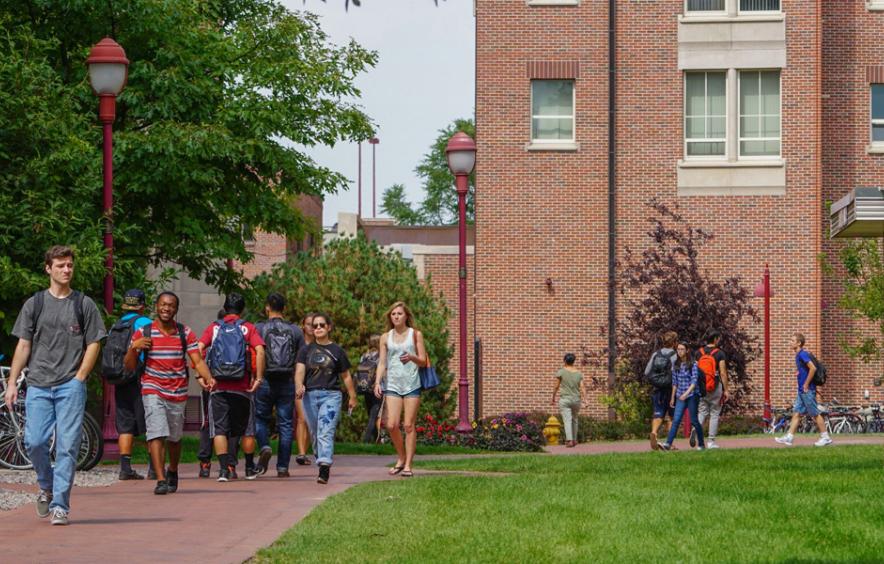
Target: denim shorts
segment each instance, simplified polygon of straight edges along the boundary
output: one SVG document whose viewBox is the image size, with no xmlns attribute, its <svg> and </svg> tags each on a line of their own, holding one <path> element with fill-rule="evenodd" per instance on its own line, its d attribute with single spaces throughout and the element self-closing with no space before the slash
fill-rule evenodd
<svg viewBox="0 0 884 564">
<path fill-rule="evenodd" d="M 674 413 L 674 408 L 670 406 L 671 392 L 671 388 L 665 389 L 656 388 L 652 394 L 653 416 L 654 419 L 661 419 L 668 415 L 671 419 Z"/>
<path fill-rule="evenodd" d="M 799 392 L 796 397 L 793 407 L 793 412 L 803 415 L 809 415 L 814 417 L 820 414 L 815 396 L 815 391 L 809 391 L 807 392 Z"/>
<path fill-rule="evenodd" d="M 419 388 L 411 392 L 404 394 L 400 394 L 396 392 L 392 391 L 385 391 L 384 395 L 388 397 L 395 397 L 404 399 L 407 398 L 420 398 L 421 388 Z"/>
</svg>

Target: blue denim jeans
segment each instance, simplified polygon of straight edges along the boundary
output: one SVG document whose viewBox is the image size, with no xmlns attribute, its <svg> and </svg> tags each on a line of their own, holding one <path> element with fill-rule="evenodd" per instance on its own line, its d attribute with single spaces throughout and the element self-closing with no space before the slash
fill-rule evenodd
<svg viewBox="0 0 884 564">
<path fill-rule="evenodd" d="M 313 441 L 313 448 L 317 464 L 331 465 L 333 457 L 335 432 L 341 414 L 342 398 L 342 392 L 334 390 L 307 390 L 303 399 L 305 419 Z"/>
<path fill-rule="evenodd" d="M 819 409 L 816 400 L 816 390 L 806 392 L 800 391 L 797 395 L 793 407 L 793 412 L 803 415 L 809 415 L 815 418 L 819 413 Z"/>
<path fill-rule="evenodd" d="M 293 378 L 288 378 L 284 380 L 276 381 L 264 380 L 256 391 L 255 399 L 256 417 L 256 437 L 259 449 L 269 446 L 270 423 L 273 408 L 276 407 L 277 424 L 279 436 L 277 463 L 277 471 L 288 470 L 292 451 L 293 433 L 293 417 L 295 394 Z"/>
<path fill-rule="evenodd" d="M 87 395 L 85 383 L 73 378 L 67 382 L 53 387 L 28 386 L 26 394 L 25 407 L 26 411 L 25 444 L 37 475 L 37 482 L 42 490 L 51 491 L 53 496 L 50 509 L 57 507 L 66 511 L 70 511 L 70 493 L 72 488 L 82 433 L 82 426 Z M 55 433 L 55 461 L 54 468 L 50 457 L 50 444 Z"/>
<path fill-rule="evenodd" d="M 671 445 L 683 419 L 685 409 L 687 409 L 690 417 L 691 424 L 696 433 L 697 440 L 697 444 L 700 448 L 705 446 L 702 426 L 699 421 L 698 415 L 699 395 L 695 393 L 686 400 L 676 399 L 673 419 L 667 440 L 667 444 Z"/>
</svg>

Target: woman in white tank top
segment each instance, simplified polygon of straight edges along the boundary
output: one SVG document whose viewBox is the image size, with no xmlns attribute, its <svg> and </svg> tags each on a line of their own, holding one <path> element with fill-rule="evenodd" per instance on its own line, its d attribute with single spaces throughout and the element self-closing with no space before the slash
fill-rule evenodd
<svg viewBox="0 0 884 564">
<path fill-rule="evenodd" d="M 378 364 L 375 383 L 375 393 L 377 397 L 385 396 L 387 410 L 386 425 L 397 453 L 397 462 L 390 471 L 391 475 L 400 474 L 404 477 L 413 477 L 412 464 L 417 442 L 416 423 L 417 414 L 420 403 L 420 381 L 418 369 L 428 364 L 422 333 L 413 327 L 413 315 L 403 302 L 397 302 L 387 311 L 386 318 L 388 330 L 381 339 Z M 405 435 L 404 442 L 400 428 L 400 424 L 404 425 Z"/>
</svg>

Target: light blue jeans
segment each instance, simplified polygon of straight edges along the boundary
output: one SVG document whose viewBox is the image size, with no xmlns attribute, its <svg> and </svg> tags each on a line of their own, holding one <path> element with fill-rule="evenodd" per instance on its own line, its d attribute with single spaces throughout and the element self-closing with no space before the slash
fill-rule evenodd
<svg viewBox="0 0 884 564">
<path fill-rule="evenodd" d="M 331 465 L 333 461 L 334 441 L 337 424 L 340 419 L 342 402 L 342 392 L 334 390 L 309 390 L 304 393 L 303 402 L 305 417 L 313 442 L 313 448 L 317 464 Z"/>
<path fill-rule="evenodd" d="M 26 411 L 25 444 L 37 475 L 37 481 L 41 490 L 52 492 L 53 498 L 49 508 L 59 508 L 65 511 L 70 511 L 70 494 L 73 484 L 77 460 L 82 434 L 82 426 L 87 394 L 85 383 L 73 378 L 67 382 L 53 387 L 28 386 L 26 394 L 25 407 Z M 55 461 L 54 468 L 50 457 L 50 444 L 54 432 L 55 436 Z"/>
</svg>

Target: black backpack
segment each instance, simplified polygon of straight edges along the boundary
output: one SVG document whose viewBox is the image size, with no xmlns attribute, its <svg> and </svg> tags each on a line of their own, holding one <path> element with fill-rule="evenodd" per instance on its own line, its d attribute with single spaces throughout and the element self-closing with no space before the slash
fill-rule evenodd
<svg viewBox="0 0 884 564">
<path fill-rule="evenodd" d="M 366 354 L 361 358 L 356 371 L 355 384 L 357 392 L 362 393 L 372 393 L 374 386 L 374 382 L 379 359 L 377 353 L 372 355 Z"/>
<path fill-rule="evenodd" d="M 33 295 L 34 301 L 32 317 L 32 346 L 36 345 L 38 334 L 38 324 L 39 318 L 42 312 L 46 290 L 42 290 L 37 292 Z M 73 290 L 69 297 L 73 300 L 75 314 L 81 333 L 85 334 L 85 318 L 83 310 L 83 302 L 84 296 L 80 291 Z"/>
<path fill-rule="evenodd" d="M 672 369 L 671 358 L 676 354 L 674 350 L 670 355 L 665 355 L 660 351 L 655 352 L 651 362 L 651 371 L 648 377 L 651 384 L 658 388 L 670 388 L 672 385 Z"/>
<path fill-rule="evenodd" d="M 140 378 L 144 370 L 144 362 L 139 358 L 136 368 L 132 371 L 125 370 L 124 359 L 130 345 L 132 336 L 135 331 L 134 326 L 136 321 L 144 317 L 136 315 L 124 321 L 120 320 L 109 329 L 107 338 L 102 352 L 101 363 L 101 374 L 109 384 L 116 385 L 127 384 Z"/>
<path fill-rule="evenodd" d="M 815 386 L 825 386 L 827 379 L 827 370 L 824 364 L 819 361 L 813 354 L 808 351 L 809 356 L 811 361 L 816 368 L 812 382 Z"/>
<path fill-rule="evenodd" d="M 265 342 L 265 355 L 266 360 L 265 373 L 268 378 L 283 379 L 293 377 L 297 353 L 296 346 L 296 337 L 291 325 L 278 318 L 271 318 L 262 328 L 263 338 Z"/>
</svg>

